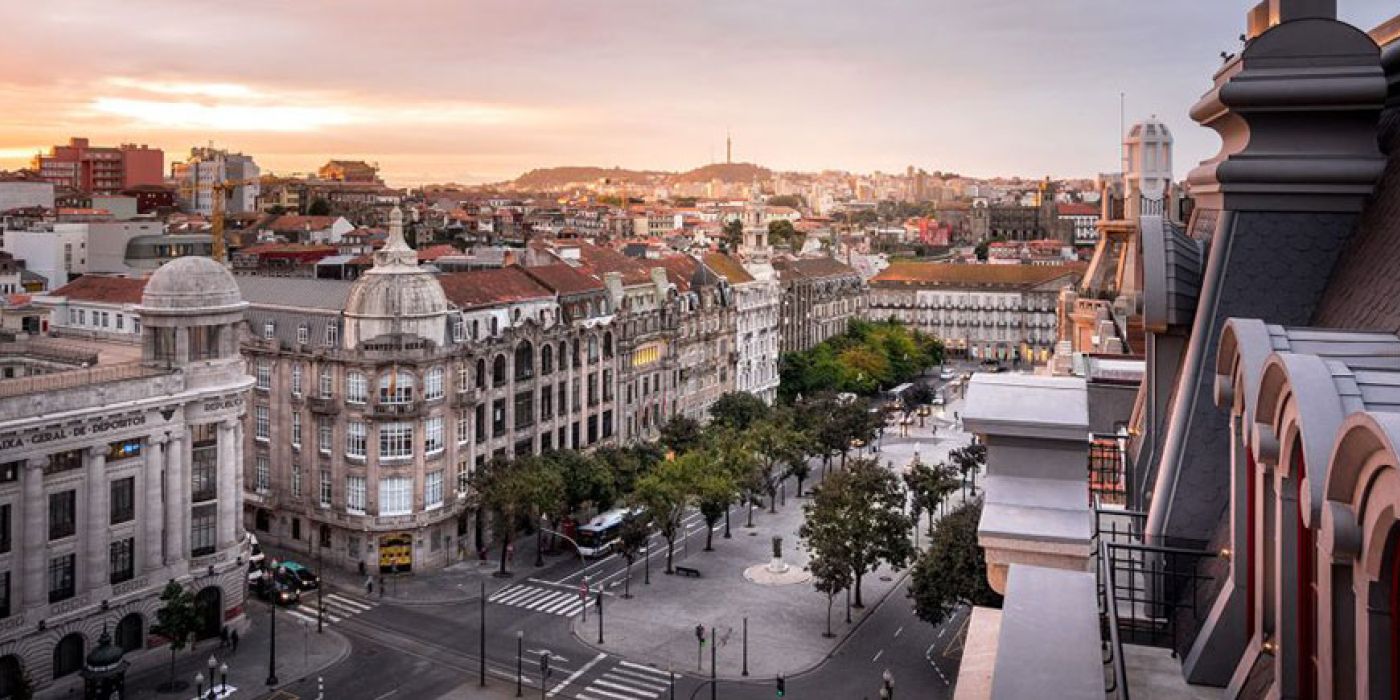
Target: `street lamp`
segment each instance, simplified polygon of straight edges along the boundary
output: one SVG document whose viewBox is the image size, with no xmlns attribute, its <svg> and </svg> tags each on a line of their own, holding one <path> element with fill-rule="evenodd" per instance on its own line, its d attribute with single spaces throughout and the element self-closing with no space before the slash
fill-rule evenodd
<svg viewBox="0 0 1400 700">
<path fill-rule="evenodd" d="M 892 674 L 890 670 L 886 669 L 882 675 L 882 686 L 879 694 L 882 700 L 893 700 L 894 696 L 894 683 Z"/>
<path fill-rule="evenodd" d="M 279 684 L 279 680 L 276 674 L 275 666 L 276 662 L 276 618 L 275 613 L 277 606 L 277 602 L 274 595 L 274 599 L 269 603 L 270 629 L 270 641 L 268 662 L 269 672 L 266 681 L 266 685 L 271 686 L 275 686 Z"/>
<path fill-rule="evenodd" d="M 221 686 L 222 684 L 221 692 L 226 694 L 228 689 L 227 686 L 227 675 L 229 668 L 226 662 L 220 665 Z"/>
<path fill-rule="evenodd" d="M 207 662 L 208 678 L 210 686 L 211 695 L 213 694 L 214 690 L 215 673 L 219 663 L 212 653 Z"/>
<path fill-rule="evenodd" d="M 537 548 L 535 564 L 536 567 L 543 567 L 544 563 L 542 551 L 543 547 L 543 537 L 548 521 L 546 514 L 541 514 L 540 519 L 540 526 L 538 530 L 537 541 Z"/>
<path fill-rule="evenodd" d="M 522 697 L 523 689 L 523 638 L 524 634 L 523 630 L 517 630 L 517 690 L 516 697 Z"/>
<path fill-rule="evenodd" d="M 203 694 L 203 683 L 205 679 L 202 673 L 197 673 L 194 679 L 197 687 L 195 698 L 202 698 Z"/>
</svg>

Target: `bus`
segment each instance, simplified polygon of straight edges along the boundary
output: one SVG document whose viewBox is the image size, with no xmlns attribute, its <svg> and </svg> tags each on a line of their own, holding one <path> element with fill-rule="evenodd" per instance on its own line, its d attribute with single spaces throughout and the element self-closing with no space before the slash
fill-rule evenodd
<svg viewBox="0 0 1400 700">
<path fill-rule="evenodd" d="M 588 558 L 601 557 L 611 553 L 618 543 L 621 527 L 632 514 L 631 509 L 621 508 L 607 511 L 598 515 L 586 524 L 579 526 L 577 530 L 577 543 L 581 556 Z"/>
</svg>

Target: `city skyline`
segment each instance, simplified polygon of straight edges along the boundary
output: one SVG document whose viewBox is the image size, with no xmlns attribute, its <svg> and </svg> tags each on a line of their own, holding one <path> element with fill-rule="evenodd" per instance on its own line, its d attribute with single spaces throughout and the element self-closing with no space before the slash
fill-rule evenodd
<svg viewBox="0 0 1400 700">
<path fill-rule="evenodd" d="M 0 94 L 13 106 L 0 121 L 0 168 L 23 167 L 35 152 L 73 136 L 161 146 L 170 161 L 207 142 L 253 154 L 272 172 L 309 171 L 331 156 L 378 161 L 391 185 L 499 181 L 537 167 L 584 165 L 677 171 L 724 159 L 726 129 L 734 135 L 735 159 L 781 170 L 901 171 L 908 165 L 978 176 L 1081 177 L 1118 169 L 1119 92 L 1125 92 L 1128 123 L 1156 114 L 1177 137 L 1177 177 L 1218 148 L 1216 137 L 1191 123 L 1184 110 L 1207 86 L 1195 78 L 1214 69 L 1221 51 L 1236 51 L 1242 3 L 1121 6 L 1074 0 L 1054 14 L 1031 18 L 1026 1 L 1002 0 L 969 6 L 945 0 L 910 9 L 888 2 L 818 8 L 790 3 L 694 6 L 681 10 L 625 1 L 600 9 L 531 3 L 419 3 L 390 17 L 376 3 L 304 4 L 270 13 L 262 2 L 210 7 L 148 1 L 112 6 L 76 0 L 0 9 L 16 38 L 1 49 Z M 1368 28 L 1387 16 L 1383 0 L 1341 3 L 1342 18 Z"/>
</svg>

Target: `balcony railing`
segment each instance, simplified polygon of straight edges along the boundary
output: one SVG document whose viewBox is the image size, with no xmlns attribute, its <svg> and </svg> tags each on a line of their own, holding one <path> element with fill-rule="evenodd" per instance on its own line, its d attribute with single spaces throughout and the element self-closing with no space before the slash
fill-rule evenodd
<svg viewBox="0 0 1400 700">
<path fill-rule="evenodd" d="M 1118 441 L 1123 438 L 1113 434 L 1094 434 L 1090 440 L 1088 473 L 1091 498 L 1103 505 L 1121 507 L 1127 504 L 1127 493 L 1126 456 Z"/>
<path fill-rule="evenodd" d="M 103 383 L 142 378 L 168 374 L 167 370 L 148 367 L 138 362 L 129 362 L 84 369 L 66 370 L 42 375 L 0 380 L 0 398 L 44 393 L 58 390 L 89 386 Z"/>
<path fill-rule="evenodd" d="M 371 414 L 377 418 L 396 418 L 401 417 L 405 418 L 417 416 L 422 406 L 421 402 L 415 401 L 401 403 L 383 403 L 377 402 L 371 405 Z"/>
</svg>

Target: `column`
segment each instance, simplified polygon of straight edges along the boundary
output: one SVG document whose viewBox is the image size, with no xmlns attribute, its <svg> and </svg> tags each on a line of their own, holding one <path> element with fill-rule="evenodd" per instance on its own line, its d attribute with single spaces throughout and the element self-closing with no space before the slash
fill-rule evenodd
<svg viewBox="0 0 1400 700">
<path fill-rule="evenodd" d="M 84 545 L 86 556 L 86 574 L 87 588 L 94 589 L 107 585 L 108 580 L 109 557 L 108 548 L 109 505 L 110 491 L 105 471 L 106 456 L 104 446 L 88 448 L 86 476 L 87 500 L 87 511 L 84 515 L 87 529 Z"/>
<path fill-rule="evenodd" d="M 187 495 L 189 488 L 184 462 L 186 438 L 183 434 L 177 433 L 169 436 L 169 442 L 166 451 L 166 496 L 164 502 L 164 523 L 167 546 L 164 559 L 167 566 L 187 560 L 188 554 L 185 544 L 188 521 Z"/>
<path fill-rule="evenodd" d="M 48 463 L 47 457 L 28 460 L 24 469 L 22 490 L 23 494 L 23 546 L 22 553 L 23 579 L 22 588 L 24 608 L 47 605 L 47 589 L 45 585 L 45 577 L 47 561 L 46 538 L 46 510 L 43 469 Z"/>
<path fill-rule="evenodd" d="M 143 482 L 145 501 L 143 515 L 145 559 L 142 569 L 146 572 L 158 570 L 163 564 L 163 553 L 164 549 L 163 526 L 164 521 L 163 502 L 162 475 L 166 450 L 166 437 L 161 435 L 151 437 L 146 448 Z"/>
<path fill-rule="evenodd" d="M 235 521 L 237 517 L 236 506 L 239 501 L 237 490 L 238 486 L 236 476 L 241 466 L 237 457 L 238 452 L 236 448 L 238 422 L 234 419 L 226 419 L 219 424 L 218 431 L 217 497 L 218 501 L 217 511 L 216 542 L 218 548 L 223 549 L 233 544 L 235 540 Z"/>
</svg>

